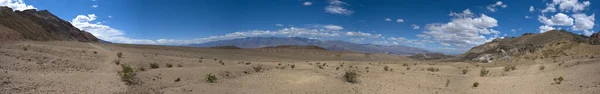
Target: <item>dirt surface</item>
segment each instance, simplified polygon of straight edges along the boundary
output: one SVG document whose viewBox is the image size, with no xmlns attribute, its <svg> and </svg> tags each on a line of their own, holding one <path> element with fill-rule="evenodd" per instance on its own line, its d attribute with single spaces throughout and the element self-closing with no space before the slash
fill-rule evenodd
<svg viewBox="0 0 600 94">
<path fill-rule="evenodd" d="M 345 52 L 335 52 L 320 50 L 292 49 L 219 49 L 165 46 L 109 44 L 53 41 L 54 42 L 42 42 L 27 41 L 23 42 L 5 43 L 0 44 L 0 94 L 24 93 L 93 94 L 109 94 L 113 93 L 128 94 L 152 94 L 156 93 L 177 94 L 575 94 L 600 94 L 600 55 L 594 54 L 572 54 L 550 58 L 504 62 L 483 63 L 465 62 L 452 62 L 431 60 L 421 61 L 399 56 Z M 121 65 L 127 65 L 135 68 L 134 84 L 126 84 L 122 79 L 119 73 L 122 69 Z M 358 83 L 349 83 L 344 80 L 344 72 L 353 70 L 358 71 Z M 595 49 L 598 45 L 590 45 L 568 50 L 575 53 L 581 49 Z M 214 74 L 217 78 L 216 83 L 209 83 L 205 80 L 207 74 Z M 487 75 L 480 76 L 482 68 L 490 71 Z M 257 72 L 252 67 L 262 65 L 263 70 Z M 506 66 L 515 66 L 513 70 L 504 71 Z M 159 64 L 159 68 L 150 68 L 153 63 Z M 553 80 L 562 76 L 564 80 L 557 81 Z M 475 82 L 480 84 L 476 87 L 472 87 Z M 118 57 L 116 53 L 122 53 L 122 57 Z M 115 64 L 115 60 L 119 61 L 119 65 Z M 465 75 L 462 70 L 467 70 Z M 388 71 L 384 70 L 387 65 Z"/>
</svg>

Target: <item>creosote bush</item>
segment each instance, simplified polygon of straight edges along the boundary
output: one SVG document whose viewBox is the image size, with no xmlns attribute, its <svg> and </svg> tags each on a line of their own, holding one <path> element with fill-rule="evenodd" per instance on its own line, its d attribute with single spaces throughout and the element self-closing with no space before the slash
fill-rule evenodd
<svg viewBox="0 0 600 94">
<path fill-rule="evenodd" d="M 150 63 L 150 68 L 155 69 L 160 67 L 159 64 L 155 63 Z"/>
<path fill-rule="evenodd" d="M 133 68 L 127 65 L 120 65 L 122 66 L 122 70 L 117 73 L 121 76 L 122 81 L 124 81 L 127 85 L 131 85 L 136 83 L 135 80 L 136 80 L 135 78 L 136 74 Z"/>
<path fill-rule="evenodd" d="M 206 82 L 211 83 L 216 83 L 217 82 L 217 78 L 214 74 L 210 73 L 208 74 L 206 74 L 205 79 Z"/>
<path fill-rule="evenodd" d="M 489 72 L 489 70 L 487 70 L 484 68 L 482 68 L 480 72 L 480 76 L 482 77 L 487 75 Z"/>
<path fill-rule="evenodd" d="M 353 83 L 358 83 L 358 75 L 356 71 L 354 70 L 349 70 L 348 72 L 347 70 L 343 76 L 345 77 L 343 77 L 346 82 Z"/>
<path fill-rule="evenodd" d="M 118 52 L 117 55 L 118 58 L 122 58 L 123 53 L 122 52 Z"/>
</svg>

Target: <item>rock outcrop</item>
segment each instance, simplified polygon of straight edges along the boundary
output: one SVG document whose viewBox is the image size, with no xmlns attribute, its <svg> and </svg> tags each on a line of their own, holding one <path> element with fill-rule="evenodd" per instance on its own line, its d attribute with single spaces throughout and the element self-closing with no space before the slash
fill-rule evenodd
<svg viewBox="0 0 600 94">
<path fill-rule="evenodd" d="M 21 11 L 14 11 L 11 8 L 3 6 L 4 7 L 0 7 L 0 42 L 7 41 L 34 40 L 32 41 L 50 41 L 54 40 L 61 41 L 71 41 L 92 42 L 96 42 L 100 41 L 96 37 L 89 33 L 78 29 L 71 24 L 67 21 L 63 20 L 46 10 L 36 11 L 38 10 L 33 9 Z"/>
<path fill-rule="evenodd" d="M 590 36 L 590 44 L 596 45 L 600 45 L 600 32 L 598 32 Z"/>
</svg>

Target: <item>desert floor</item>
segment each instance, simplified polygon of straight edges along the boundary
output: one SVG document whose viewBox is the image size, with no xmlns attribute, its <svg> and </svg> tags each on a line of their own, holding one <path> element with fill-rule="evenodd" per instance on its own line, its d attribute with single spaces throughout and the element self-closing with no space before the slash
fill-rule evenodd
<svg viewBox="0 0 600 94">
<path fill-rule="evenodd" d="M 52 41 L 46 42 L 24 41 L 24 42 L 0 43 L 0 94 L 22 93 L 99 94 L 122 93 L 126 94 L 155 93 L 180 94 L 184 93 L 195 94 L 341 94 L 600 94 L 600 55 L 583 54 L 533 60 L 525 60 L 506 62 L 480 63 L 468 62 L 455 62 L 451 60 L 414 60 L 401 56 L 395 56 L 379 54 L 371 54 L 300 49 L 220 49 L 164 46 L 111 44 Z M 135 76 L 132 84 L 125 84 L 118 72 L 122 70 L 122 65 L 128 65 L 135 69 Z M 358 83 L 350 83 L 345 81 L 344 77 L 345 71 L 358 70 Z M 209 83 L 205 80 L 207 74 L 214 74 L 217 78 L 216 83 Z M 490 70 L 487 75 L 481 76 L 481 69 Z M 562 76 L 565 79 L 558 84 L 554 79 Z M 505 66 L 515 66 L 514 70 L 505 71 Z M 253 67 L 262 66 L 263 70 L 256 72 Z M 153 63 L 159 64 L 159 68 L 150 68 Z M 472 86 L 475 82 L 480 84 L 476 87 Z M 122 53 L 122 57 L 118 57 L 116 53 Z M 384 70 L 386 66 L 390 67 L 388 71 Z M 465 75 L 462 70 L 467 70 Z"/>
</svg>

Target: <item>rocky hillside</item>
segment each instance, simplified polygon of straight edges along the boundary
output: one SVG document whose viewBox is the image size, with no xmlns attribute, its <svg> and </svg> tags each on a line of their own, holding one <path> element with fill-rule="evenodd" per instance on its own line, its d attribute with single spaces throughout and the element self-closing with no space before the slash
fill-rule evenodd
<svg viewBox="0 0 600 94">
<path fill-rule="evenodd" d="M 303 46 L 309 46 L 311 45 L 333 51 L 347 51 L 367 53 L 379 53 L 395 55 L 412 55 L 422 53 L 426 53 L 430 52 L 423 49 L 405 46 L 393 45 L 389 46 L 368 44 L 359 44 L 342 41 L 324 41 L 313 39 L 304 38 L 298 37 L 291 37 L 287 38 L 279 37 L 250 37 L 248 38 L 244 38 L 238 39 L 217 41 L 200 44 L 192 44 L 188 46 L 197 47 L 205 47 L 228 46 L 236 46 L 242 48 L 255 48 L 272 47 L 284 45 Z"/>
<path fill-rule="evenodd" d="M 0 42 L 7 41 L 29 40 L 40 41 L 58 40 L 61 41 L 72 41 L 91 42 L 95 42 L 100 41 L 96 37 L 89 33 L 81 30 L 73 26 L 67 21 L 61 19 L 46 10 L 36 11 L 38 10 L 33 9 L 21 11 L 14 11 L 11 8 L 3 6 L 4 7 L 0 7 Z"/>
<path fill-rule="evenodd" d="M 408 56 L 408 58 L 416 59 L 421 60 L 426 60 L 439 59 L 443 59 L 452 58 L 456 56 L 446 55 L 442 53 L 423 53 L 421 54 L 417 54 L 412 56 Z"/>
<path fill-rule="evenodd" d="M 509 61 L 513 60 L 526 59 L 539 59 L 555 57 L 562 56 L 567 56 L 571 54 L 592 54 L 596 51 L 589 51 L 579 50 L 580 48 L 586 46 L 595 47 L 597 46 L 590 46 L 591 42 L 593 38 L 588 37 L 579 35 L 563 30 L 553 30 L 544 33 L 538 34 L 525 34 L 519 37 L 514 37 L 501 39 L 497 39 L 479 46 L 473 48 L 462 55 L 461 59 L 466 60 L 486 62 L 491 62 L 497 60 Z"/>
</svg>

